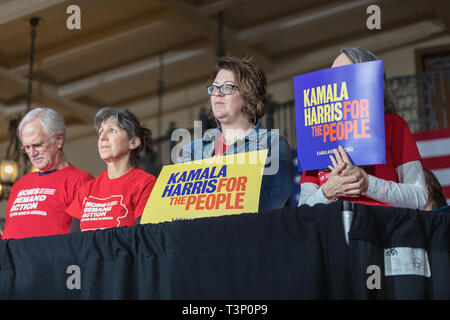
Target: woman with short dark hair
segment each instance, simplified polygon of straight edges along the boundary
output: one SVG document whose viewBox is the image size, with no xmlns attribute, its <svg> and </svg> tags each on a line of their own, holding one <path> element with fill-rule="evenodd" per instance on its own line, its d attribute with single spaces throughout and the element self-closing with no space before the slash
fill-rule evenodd
<svg viewBox="0 0 450 320">
<path fill-rule="evenodd" d="M 222 57 L 217 60 L 210 84 L 207 87 L 207 91 L 210 96 L 210 104 L 211 112 L 219 127 L 206 132 L 202 140 L 197 140 L 183 146 L 182 153 L 177 162 L 185 162 L 219 156 L 259 150 L 268 149 L 268 158 L 262 180 L 259 204 L 259 211 L 269 210 L 284 207 L 290 195 L 293 182 L 293 168 L 291 152 L 289 145 L 285 138 L 276 131 L 268 131 L 257 121 L 264 116 L 267 101 L 266 88 L 267 82 L 264 72 L 256 65 L 247 60 L 243 60 L 230 57 Z"/>
<path fill-rule="evenodd" d="M 77 193 L 76 197 L 66 211 L 73 217 L 71 232 L 103 229 L 113 227 L 132 226 L 138 223 L 156 181 L 154 176 L 140 169 L 140 154 L 143 150 L 147 153 L 151 153 L 151 131 L 141 126 L 135 115 L 125 109 L 104 108 L 96 113 L 94 123 L 98 136 L 98 150 L 100 157 L 107 164 L 107 170 L 103 172 L 95 179 L 84 185 Z"/>
</svg>

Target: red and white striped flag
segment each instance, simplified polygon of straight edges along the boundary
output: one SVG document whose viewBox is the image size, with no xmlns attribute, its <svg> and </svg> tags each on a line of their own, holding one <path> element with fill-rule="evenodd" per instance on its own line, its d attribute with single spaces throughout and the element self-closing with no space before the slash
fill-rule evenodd
<svg viewBox="0 0 450 320">
<path fill-rule="evenodd" d="M 427 131 L 414 134 L 415 139 L 420 153 L 422 157 L 422 161 L 423 167 L 430 169 L 435 175 L 441 184 L 448 203 L 450 204 L 450 128 L 446 129 Z"/>
</svg>

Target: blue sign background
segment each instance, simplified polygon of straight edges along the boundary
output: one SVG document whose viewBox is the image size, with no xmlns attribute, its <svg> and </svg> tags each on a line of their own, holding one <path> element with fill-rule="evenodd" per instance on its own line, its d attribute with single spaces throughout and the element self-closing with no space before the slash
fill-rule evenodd
<svg viewBox="0 0 450 320">
<path fill-rule="evenodd" d="M 318 155 L 318 153 L 336 148 L 340 145 L 346 148 L 353 148 L 353 151 L 347 152 L 354 165 L 362 165 L 385 164 L 385 153 L 384 105 L 383 86 L 383 68 L 381 60 L 369 62 L 349 65 L 316 71 L 294 77 L 295 100 L 298 158 L 298 171 L 304 171 L 327 168 L 331 163 L 329 157 L 330 153 Z M 338 96 L 340 93 L 340 84 L 346 81 L 349 98 L 340 102 L 364 99 L 369 100 L 369 115 L 368 132 L 371 137 L 355 139 L 351 133 L 346 140 L 327 141 L 323 142 L 323 136 L 313 136 L 311 126 L 305 126 L 304 90 L 331 84 L 338 83 Z M 327 122 L 341 122 L 344 120 Z"/>
</svg>

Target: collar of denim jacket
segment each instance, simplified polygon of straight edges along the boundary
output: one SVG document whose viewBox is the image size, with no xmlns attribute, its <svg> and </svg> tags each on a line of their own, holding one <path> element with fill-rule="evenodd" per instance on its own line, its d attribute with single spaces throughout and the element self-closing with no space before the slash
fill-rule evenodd
<svg viewBox="0 0 450 320">
<path fill-rule="evenodd" d="M 217 127 L 206 131 L 203 137 L 203 141 L 215 141 L 216 138 L 220 136 L 222 130 L 221 125 Z M 261 129 L 265 129 L 258 121 L 257 123 L 248 134 L 244 138 L 245 140 L 252 141 L 257 141 L 259 137 L 258 134 Z M 256 134 L 252 134 L 252 131 L 255 131 Z"/>
</svg>

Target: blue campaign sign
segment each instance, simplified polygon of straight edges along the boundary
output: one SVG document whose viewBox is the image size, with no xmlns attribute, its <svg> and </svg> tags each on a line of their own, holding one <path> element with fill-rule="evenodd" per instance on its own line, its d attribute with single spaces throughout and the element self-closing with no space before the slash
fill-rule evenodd
<svg viewBox="0 0 450 320">
<path fill-rule="evenodd" d="M 298 159 L 298 171 L 304 171 L 327 168 L 331 163 L 330 156 L 333 150 L 340 145 L 345 148 L 353 164 L 362 165 L 385 164 L 384 98 L 383 93 L 383 68 L 381 60 L 349 65 L 312 72 L 294 77 L 295 101 Z"/>
</svg>

